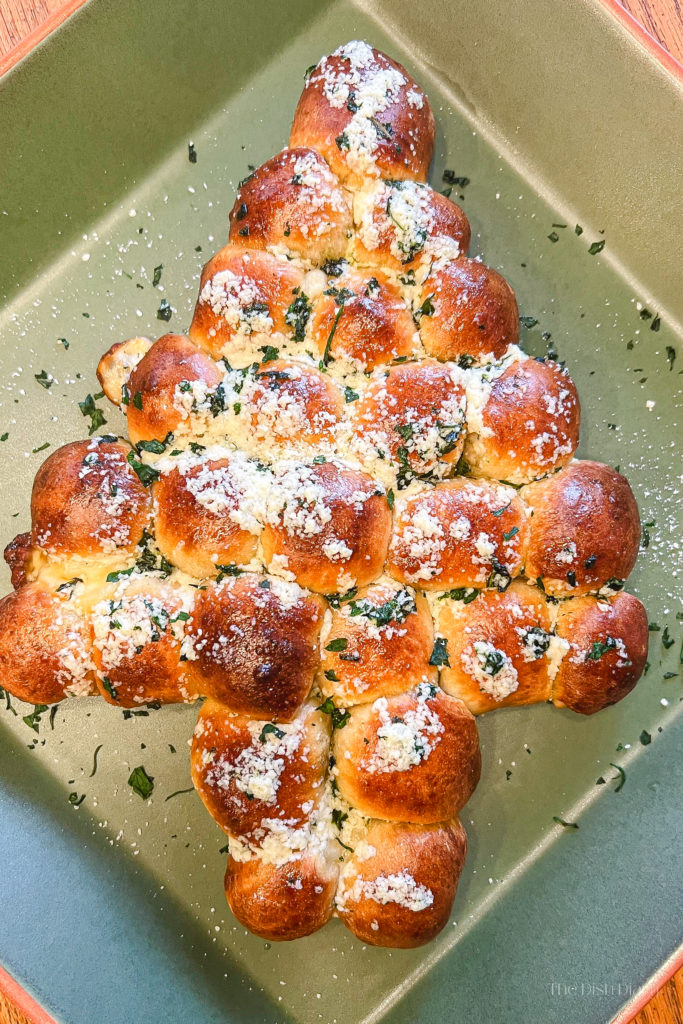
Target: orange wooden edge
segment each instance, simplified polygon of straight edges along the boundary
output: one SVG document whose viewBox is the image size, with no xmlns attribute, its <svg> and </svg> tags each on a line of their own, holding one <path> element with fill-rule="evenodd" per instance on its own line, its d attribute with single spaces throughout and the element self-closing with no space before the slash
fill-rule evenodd
<svg viewBox="0 0 683 1024">
<path fill-rule="evenodd" d="M 62 6 L 50 15 L 30 33 L 16 44 L 10 51 L 0 58 L 0 77 L 8 71 L 54 30 L 58 27 L 80 7 L 84 4 L 87 0 L 65 0 Z"/>
<path fill-rule="evenodd" d="M 630 1024 L 641 1011 L 676 973 L 679 969 L 683 968 L 683 945 L 676 950 L 672 954 L 662 965 L 645 983 L 642 987 L 622 1009 L 612 1021 L 611 1024 Z"/>
<path fill-rule="evenodd" d="M 677 80 L 683 84 L 683 66 L 616 0 L 599 0 L 611 13 Z M 65 0 L 64 4 L 0 59 L 0 77 L 27 55 L 30 51 L 84 4 L 87 0 Z M 613 1020 L 610 1024 L 629 1024 L 651 999 L 683 965 L 683 947 L 680 947 L 662 966 Z M 22 1012 L 32 1024 L 56 1024 L 53 1020 L 17 982 L 0 966 L 0 992 Z"/>
<path fill-rule="evenodd" d="M 56 1024 L 52 1017 L 43 1009 L 39 1005 L 7 972 L 0 965 L 0 993 L 18 1010 L 24 1014 L 30 1024 Z"/>
<path fill-rule="evenodd" d="M 636 38 L 638 42 L 676 78 L 679 83 L 683 85 L 683 66 L 656 38 L 652 36 L 634 16 L 622 6 L 619 0 L 599 0 L 615 19 L 621 23 L 628 32 Z"/>
</svg>

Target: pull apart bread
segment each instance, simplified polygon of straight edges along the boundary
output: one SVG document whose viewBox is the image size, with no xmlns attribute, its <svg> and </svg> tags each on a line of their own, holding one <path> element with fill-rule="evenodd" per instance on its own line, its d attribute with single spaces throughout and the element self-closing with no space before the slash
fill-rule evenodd
<svg viewBox="0 0 683 1024">
<path fill-rule="evenodd" d="M 205 265 L 189 332 L 117 343 L 102 358 L 97 372 L 107 397 L 127 415 L 129 442 L 109 435 L 69 444 L 49 456 L 34 480 L 31 529 L 7 547 L 15 591 L 0 602 L 0 665 L 3 686 L 22 700 L 44 704 L 97 694 L 116 707 L 204 700 L 192 739 L 193 785 L 230 842 L 224 890 L 233 913 L 247 928 L 271 940 L 309 935 L 336 915 L 362 942 L 407 948 L 432 940 L 448 919 L 468 844 L 458 815 L 480 779 L 480 755 L 474 715 L 500 707 L 546 701 L 589 715 L 628 695 L 644 668 L 648 637 L 645 608 L 622 588 L 636 560 L 640 532 L 637 506 L 626 478 L 604 464 L 573 459 L 579 436 L 580 403 L 569 373 L 557 362 L 528 358 L 518 347 L 519 318 L 514 292 L 499 273 L 467 255 L 471 227 L 462 209 L 426 184 L 436 129 L 428 98 L 403 67 L 357 40 L 324 57 L 308 74 L 291 130 L 290 146 L 241 181 L 230 219 L 229 243 Z"/>
</svg>

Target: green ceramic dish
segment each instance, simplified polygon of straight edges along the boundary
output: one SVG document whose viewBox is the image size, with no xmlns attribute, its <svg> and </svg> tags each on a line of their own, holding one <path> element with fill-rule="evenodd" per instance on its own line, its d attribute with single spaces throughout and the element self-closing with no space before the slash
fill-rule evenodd
<svg viewBox="0 0 683 1024">
<path fill-rule="evenodd" d="M 649 539 L 628 586 L 646 602 L 653 625 L 649 672 L 627 701 L 590 719 L 544 707 L 499 711 L 479 720 L 484 762 L 482 782 L 465 815 L 471 849 L 450 927 L 426 950 L 392 951 L 364 948 L 337 922 L 305 941 L 272 947 L 236 926 L 223 899 L 220 833 L 189 788 L 188 743 L 196 711 L 174 707 L 129 719 L 100 701 L 67 702 L 32 728 L 26 707 L 0 711 L 0 962 L 59 1019 L 70 1024 L 137 1024 L 233 1022 L 500 1022 L 607 1022 L 681 942 L 681 786 L 680 520 L 681 434 L 676 411 L 683 361 L 676 333 L 677 247 L 683 234 L 678 176 L 680 95 L 677 83 L 598 6 L 576 0 L 376 2 L 153 0 L 92 0 L 7 76 L 0 87 L 0 258 L 2 542 L 27 526 L 31 480 L 47 449 L 87 433 L 77 402 L 99 389 L 93 373 L 99 354 L 116 339 L 165 331 L 155 314 L 163 297 L 174 306 L 170 329 L 187 327 L 202 263 L 225 239 L 237 179 L 283 146 L 306 66 L 350 37 L 362 36 L 403 61 L 429 91 L 439 124 L 433 183 L 447 166 L 468 183 L 455 189 L 473 225 L 472 253 L 482 254 L 512 282 L 527 322 L 522 342 L 535 355 L 554 347 L 578 383 L 583 406 L 582 454 L 616 464 L 632 479 Z M 146 803 L 126 785 L 131 769 L 141 763 L 156 781 L 152 800 Z M 56 379 L 48 389 L 35 378 L 44 370 Z M 110 429 L 119 430 L 123 421 L 106 408 Z M 579 824 L 578 830 L 557 826 L 554 816 Z M 187 160 L 190 139 L 199 159 Z"/>
</svg>

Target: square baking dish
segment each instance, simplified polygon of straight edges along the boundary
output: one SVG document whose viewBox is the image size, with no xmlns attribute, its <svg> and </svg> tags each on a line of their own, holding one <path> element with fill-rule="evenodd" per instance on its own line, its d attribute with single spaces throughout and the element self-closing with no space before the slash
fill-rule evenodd
<svg viewBox="0 0 683 1024">
<path fill-rule="evenodd" d="M 187 328 L 202 264 L 225 240 L 237 181 L 284 145 L 306 67 L 349 38 L 362 37 L 403 62 L 429 93 L 439 126 L 431 183 L 440 188 L 445 167 L 459 180 L 453 191 L 473 225 L 471 250 L 507 276 L 521 304 L 523 347 L 536 356 L 555 350 L 577 382 L 583 409 L 581 454 L 620 466 L 634 488 L 645 527 L 643 550 L 628 587 L 646 603 L 652 626 L 648 673 L 628 700 L 590 719 L 544 706 L 499 711 L 478 719 L 483 755 L 482 783 L 462 816 L 471 844 L 451 923 L 432 945 L 412 952 L 365 948 L 336 921 L 309 939 L 272 947 L 235 924 L 223 897 L 224 839 L 189 788 L 189 747 L 196 710 L 174 706 L 129 718 L 96 700 L 67 702 L 37 721 L 17 701 L 0 711 L 0 962 L 58 1020 L 70 1024 L 156 1024 L 185 1021 L 357 1024 L 361 1021 L 606 1024 L 664 962 L 674 964 L 683 936 L 681 645 L 680 399 L 683 362 L 680 346 L 680 84 L 595 1 L 526 0 L 525 4 L 467 0 L 214 3 L 204 0 L 91 0 L 0 82 L 0 365 L 1 541 L 26 528 L 32 479 L 47 450 L 88 433 L 77 403 L 100 389 L 93 373 L 99 356 L 115 339 Z M 131 769 L 141 763 L 155 780 L 154 797 L 145 803 L 126 785 Z M 168 328 L 155 315 L 163 297 L 175 308 Z M 123 419 L 107 410 L 110 431 L 122 431 Z M 44 370 L 56 379 L 48 390 L 34 378 Z M 161 285 L 152 287 L 154 268 L 162 264 Z M 562 829 L 553 816 L 580 826 Z"/>
</svg>

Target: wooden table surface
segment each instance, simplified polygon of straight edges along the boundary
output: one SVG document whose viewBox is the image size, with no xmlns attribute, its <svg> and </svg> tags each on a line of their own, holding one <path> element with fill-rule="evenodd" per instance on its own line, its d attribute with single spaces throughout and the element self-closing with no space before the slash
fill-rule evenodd
<svg viewBox="0 0 683 1024">
<path fill-rule="evenodd" d="M 78 0 L 0 0 L 0 72 L 12 63 L 14 58 L 23 54 L 28 36 L 33 36 L 32 42 L 36 42 L 41 26 L 49 28 L 60 13 L 78 7 Z M 661 44 L 679 63 L 683 64 L 683 18 L 680 0 L 620 0 L 623 6 L 657 42 Z M 634 1024 L 683 1024 L 683 968 L 658 993 L 634 1019 Z M 29 1024 L 28 1020 L 0 993 L 0 1024 Z"/>
</svg>

